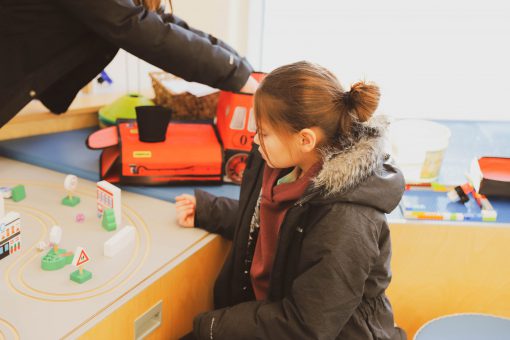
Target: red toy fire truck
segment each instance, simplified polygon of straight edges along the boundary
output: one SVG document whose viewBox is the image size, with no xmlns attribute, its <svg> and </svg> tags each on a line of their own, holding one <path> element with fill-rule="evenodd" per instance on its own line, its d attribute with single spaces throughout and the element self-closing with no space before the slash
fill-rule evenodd
<svg viewBox="0 0 510 340">
<path fill-rule="evenodd" d="M 240 183 L 256 129 L 253 105 L 253 94 L 235 93 L 220 91 L 215 121 L 212 125 L 207 123 L 169 122 L 165 142 L 147 143 L 139 141 L 137 121 L 118 122 L 116 126 L 107 127 L 91 134 L 86 141 L 90 149 L 103 149 L 100 160 L 100 177 L 112 183 L 155 185 L 183 182 L 227 182 Z M 260 81 L 265 75 L 257 72 L 254 76 Z"/>
</svg>

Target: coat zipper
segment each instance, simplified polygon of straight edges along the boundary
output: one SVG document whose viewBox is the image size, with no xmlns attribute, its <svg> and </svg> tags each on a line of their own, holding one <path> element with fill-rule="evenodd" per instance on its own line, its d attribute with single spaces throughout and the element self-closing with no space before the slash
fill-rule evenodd
<svg viewBox="0 0 510 340">
<path fill-rule="evenodd" d="M 209 335 L 210 340 L 213 340 L 214 339 L 213 334 L 213 330 L 215 319 L 215 317 L 212 317 L 210 326 Z"/>
<path fill-rule="evenodd" d="M 282 235 L 281 231 L 283 226 L 284 226 L 290 211 L 292 211 L 289 209 L 285 215 L 280 227 L 280 231 L 278 234 L 277 247 L 274 259 L 276 260 L 278 257 L 281 247 L 281 239 Z M 302 200 L 300 200 L 292 205 L 295 207 L 302 207 Z M 270 286 L 272 286 L 272 280 L 271 278 Z"/>
</svg>

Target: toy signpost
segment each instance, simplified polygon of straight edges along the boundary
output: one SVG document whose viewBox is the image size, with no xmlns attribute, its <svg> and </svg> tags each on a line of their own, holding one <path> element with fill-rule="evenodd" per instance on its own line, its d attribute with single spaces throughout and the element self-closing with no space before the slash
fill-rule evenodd
<svg viewBox="0 0 510 340">
<path fill-rule="evenodd" d="M 64 249 L 58 248 L 62 238 L 62 228 L 59 226 L 54 226 L 50 229 L 49 238 L 49 242 L 52 247 L 45 256 L 41 257 L 41 269 L 48 271 L 58 270 L 64 267 L 70 263 L 72 258 L 72 252 L 68 252 Z M 43 240 L 38 247 L 42 252 L 47 246 Z"/>
<path fill-rule="evenodd" d="M 73 207 L 80 203 L 80 198 L 76 196 L 73 196 L 73 193 L 77 190 L 78 180 L 77 176 L 73 175 L 67 175 L 65 178 L 64 183 L 64 187 L 68 193 L 66 197 L 63 198 L 61 203 L 64 205 L 68 206 Z"/>
<path fill-rule="evenodd" d="M 61 240 L 62 235 L 62 231 L 61 227 L 57 226 L 53 226 L 50 231 L 49 239 L 50 245 L 54 246 L 53 247 L 53 250 L 55 254 L 58 254 L 59 244 Z"/>
<path fill-rule="evenodd" d="M 76 251 L 75 251 L 73 259 L 71 263 L 79 269 L 71 273 L 70 278 L 71 280 L 81 284 L 87 281 L 92 278 L 92 273 L 84 269 L 83 270 L 83 265 L 88 262 L 90 258 L 82 247 L 77 247 Z"/>
</svg>

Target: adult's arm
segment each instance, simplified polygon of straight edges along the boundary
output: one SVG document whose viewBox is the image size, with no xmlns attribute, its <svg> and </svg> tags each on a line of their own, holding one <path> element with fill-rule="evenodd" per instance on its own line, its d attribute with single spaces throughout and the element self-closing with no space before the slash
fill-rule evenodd
<svg viewBox="0 0 510 340">
<path fill-rule="evenodd" d="M 236 50 L 226 43 L 212 35 L 199 30 L 188 25 L 186 21 L 172 13 L 165 13 L 161 15 L 162 20 L 166 23 L 171 23 L 177 25 L 198 35 L 204 38 L 209 40 L 213 45 L 217 45 L 225 49 L 238 56 L 238 52 Z"/>
<path fill-rule="evenodd" d="M 61 5 L 74 17 L 100 36 L 115 45 L 152 64 L 189 81 L 195 81 L 228 91 L 238 91 L 246 82 L 252 71 L 251 67 L 246 59 L 228 49 L 222 44 L 218 44 L 218 40 L 209 37 L 171 22 L 166 22 L 155 12 L 150 12 L 143 7 L 135 5 L 129 0 L 58 0 Z"/>
</svg>

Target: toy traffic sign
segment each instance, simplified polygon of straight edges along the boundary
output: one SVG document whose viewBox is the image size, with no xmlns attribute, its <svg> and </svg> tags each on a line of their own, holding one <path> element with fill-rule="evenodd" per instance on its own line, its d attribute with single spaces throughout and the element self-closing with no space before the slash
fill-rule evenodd
<svg viewBox="0 0 510 340">
<path fill-rule="evenodd" d="M 72 263 L 73 265 L 78 267 L 78 270 L 71 273 L 70 278 L 71 280 L 81 284 L 88 280 L 92 278 L 92 273 L 88 271 L 83 269 L 83 264 L 87 263 L 90 259 L 90 258 L 82 247 L 77 247 L 74 256 Z"/>
</svg>

